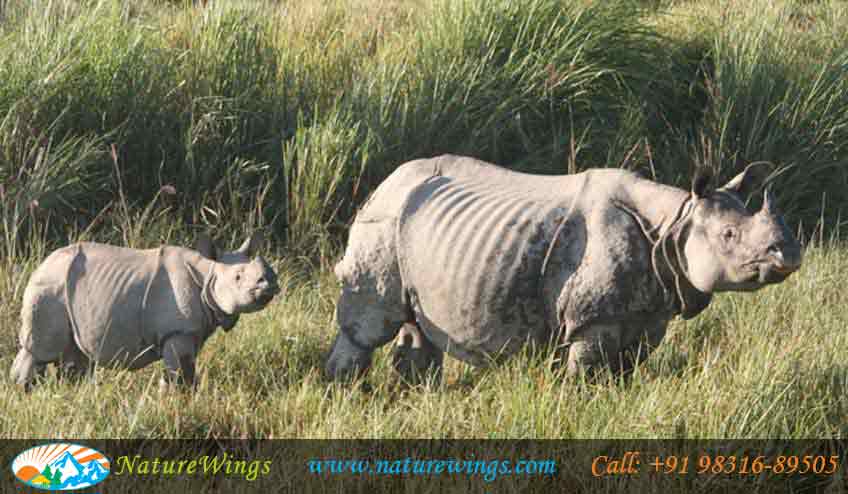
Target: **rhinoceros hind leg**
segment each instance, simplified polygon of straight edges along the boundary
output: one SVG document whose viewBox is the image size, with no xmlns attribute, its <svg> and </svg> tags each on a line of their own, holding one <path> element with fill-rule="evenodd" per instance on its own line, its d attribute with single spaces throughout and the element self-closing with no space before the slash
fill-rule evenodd
<svg viewBox="0 0 848 494">
<path fill-rule="evenodd" d="M 331 347 L 325 363 L 325 376 L 331 380 L 348 381 L 360 378 L 366 374 L 370 367 L 374 349 L 362 347 L 351 338 L 348 335 L 346 330 L 341 330 L 337 335 Z"/>
<path fill-rule="evenodd" d="M 36 379 L 44 375 L 47 363 L 36 362 L 31 352 L 25 348 L 21 348 L 13 362 L 10 372 L 10 377 L 17 385 L 22 386 L 25 391 L 30 391 Z"/>
<path fill-rule="evenodd" d="M 440 382 L 444 354 L 424 335 L 415 323 L 405 323 L 396 337 L 392 353 L 392 360 L 393 366 L 406 384 L 415 385 L 425 381 L 431 375 L 435 382 Z"/>
<path fill-rule="evenodd" d="M 21 314 L 22 326 L 19 336 L 19 342 L 22 348 L 28 348 L 36 362 L 51 363 L 59 361 L 65 348 L 75 344 L 72 329 L 64 302 L 54 293 L 28 287 L 25 293 Z"/>
<path fill-rule="evenodd" d="M 348 380 L 361 377 L 367 373 L 375 349 L 393 340 L 399 329 L 411 316 L 402 301 L 399 285 L 395 290 L 378 289 L 377 284 L 366 284 L 353 289 L 349 286 L 345 286 L 337 304 L 337 320 L 339 332 L 331 348 L 325 364 L 325 375 L 330 380 Z"/>
</svg>

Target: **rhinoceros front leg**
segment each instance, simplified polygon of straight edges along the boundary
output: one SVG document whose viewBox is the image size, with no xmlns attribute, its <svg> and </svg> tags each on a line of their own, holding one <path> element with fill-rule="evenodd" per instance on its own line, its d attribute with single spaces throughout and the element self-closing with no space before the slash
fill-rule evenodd
<svg viewBox="0 0 848 494">
<path fill-rule="evenodd" d="M 178 334 L 170 337 L 163 342 L 161 352 L 166 371 L 165 377 L 161 385 L 167 387 L 173 384 L 184 385 L 188 387 L 194 387 L 195 383 L 195 363 L 197 350 L 194 337 L 186 334 Z"/>
<path fill-rule="evenodd" d="M 336 316 L 339 332 L 331 348 L 325 364 L 325 374 L 329 379 L 346 380 L 361 377 L 365 374 L 370 366 L 373 353 L 375 349 L 391 341 L 410 316 L 401 300 L 399 287 L 396 291 L 381 289 L 375 284 L 355 287 L 344 286 L 337 305 Z"/>
<path fill-rule="evenodd" d="M 583 331 L 569 346 L 567 369 L 569 375 L 584 373 L 591 378 L 600 370 L 607 368 L 614 374 L 628 374 L 633 371 L 634 367 L 644 361 L 659 344 L 665 335 L 667 321 L 639 321 L 632 323 L 595 324 Z"/>
<path fill-rule="evenodd" d="M 415 323 L 406 323 L 401 328 L 396 338 L 392 353 L 393 368 L 399 373 L 404 382 L 413 385 L 421 383 L 430 373 L 437 382 L 441 379 L 441 372 L 444 354 L 424 335 Z"/>
<path fill-rule="evenodd" d="M 666 334 L 667 321 L 641 323 L 638 327 L 642 331 L 634 332 L 637 336 L 626 343 L 619 356 L 619 367 L 618 371 L 624 374 L 628 374 L 633 371 L 636 366 L 644 362 L 658 346 Z"/>
</svg>

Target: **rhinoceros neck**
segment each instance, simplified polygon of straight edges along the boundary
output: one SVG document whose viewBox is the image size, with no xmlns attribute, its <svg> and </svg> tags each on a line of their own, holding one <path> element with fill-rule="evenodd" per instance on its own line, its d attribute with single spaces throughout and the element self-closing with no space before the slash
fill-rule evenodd
<svg viewBox="0 0 848 494">
<path fill-rule="evenodd" d="M 219 298 L 216 293 L 217 270 L 213 266 L 208 275 L 201 294 L 201 298 L 205 307 L 209 310 L 211 319 L 214 326 L 219 326 L 228 331 L 234 327 L 239 318 L 239 314 L 230 314 L 223 309 L 218 302 Z"/>
<path fill-rule="evenodd" d="M 216 284 L 221 265 L 197 253 L 192 253 L 186 260 L 187 267 L 193 271 L 192 275 L 199 286 L 202 304 L 210 327 L 214 328 L 219 326 L 227 330 L 233 329 L 238 320 L 238 314 L 228 314 L 217 301 L 221 299 L 216 292 Z"/>
<path fill-rule="evenodd" d="M 638 178 L 631 178 L 632 182 L 625 188 L 626 194 L 616 200 L 635 216 L 652 245 L 652 266 L 664 291 L 671 296 L 674 312 L 688 319 L 696 316 L 708 306 L 713 295 L 698 290 L 689 280 L 686 260 L 683 254 L 683 245 L 687 238 L 689 229 L 688 224 L 691 208 L 690 193 L 681 189 Z"/>
<path fill-rule="evenodd" d="M 671 226 L 685 201 L 690 197 L 690 193 L 678 188 L 635 177 L 627 179 L 630 183 L 623 189 L 627 192 L 618 199 L 639 215 L 650 227 L 663 231 Z"/>
</svg>

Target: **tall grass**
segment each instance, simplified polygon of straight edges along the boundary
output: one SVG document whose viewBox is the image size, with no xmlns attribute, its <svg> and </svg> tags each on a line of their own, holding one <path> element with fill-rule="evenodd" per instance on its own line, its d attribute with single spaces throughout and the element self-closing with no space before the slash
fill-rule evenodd
<svg viewBox="0 0 848 494">
<path fill-rule="evenodd" d="M 842 199 L 848 180 L 845 158 L 848 141 L 848 40 L 835 23 L 846 14 L 845 5 L 838 2 L 767 2 L 754 9 L 740 1 L 701 2 L 683 14 L 684 6 L 679 7 L 680 23 L 693 21 L 685 38 L 689 44 L 706 46 L 704 63 L 708 68 L 702 82 L 707 99 L 702 119 L 687 137 L 698 161 L 729 177 L 748 161 L 767 160 L 773 163 L 774 190 L 791 216 L 813 225 L 819 217 L 832 226 L 836 223 L 844 206 Z"/>
<path fill-rule="evenodd" d="M 846 179 L 842 158 L 846 139 L 846 38 L 838 28 L 846 8 L 837 2 L 772 2 L 757 10 L 733 1 L 675 2 L 572 2 L 396 1 L 382 6 L 366 1 L 305 2 L 294 6 L 268 2 L 153 3 L 148 1 L 10 2 L 0 40 L 0 112 L 23 121 L 3 131 L 5 140 L 23 138 L 12 127 L 40 135 L 48 127 L 55 146 L 66 140 L 95 139 L 102 147 L 115 146 L 121 166 L 117 176 L 108 159 L 91 171 L 111 178 L 105 194 L 88 197 L 84 207 L 69 196 L 65 201 L 78 209 L 74 220 L 86 225 L 115 198 L 119 177 L 131 207 L 144 209 L 165 185 L 176 189 L 172 218 L 187 227 L 211 224 L 222 231 L 258 225 L 268 228 L 278 240 L 296 245 L 331 244 L 368 192 L 403 161 L 448 152 L 472 155 L 523 170 L 544 173 L 574 172 L 589 166 L 629 166 L 666 182 L 686 182 L 694 164 L 705 164 L 728 176 L 753 159 L 773 161 L 776 190 L 794 223 L 838 222 Z M 235 205 L 254 218 L 246 222 L 224 210 Z M 6 176 L 19 164 L 8 160 Z"/>
<path fill-rule="evenodd" d="M 37 249 L 42 245 L 47 234 L 62 236 L 67 228 L 76 226 L 72 219 L 80 207 L 91 203 L 91 196 L 103 195 L 105 179 L 101 166 L 103 162 L 102 138 L 77 136 L 62 139 L 57 138 L 56 129 L 62 121 L 61 116 L 46 129 L 34 130 L 16 108 L 11 108 L 0 123 L 0 232 L 2 236 L 0 247 L 0 259 L 11 260 L 30 255 L 40 254 Z M 28 250 L 27 246 L 35 247 L 36 251 Z"/>
</svg>

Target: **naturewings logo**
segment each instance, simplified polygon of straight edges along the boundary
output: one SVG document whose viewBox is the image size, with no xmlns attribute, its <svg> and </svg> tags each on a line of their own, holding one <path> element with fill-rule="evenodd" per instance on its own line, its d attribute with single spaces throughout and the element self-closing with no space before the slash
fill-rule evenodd
<svg viewBox="0 0 848 494">
<path fill-rule="evenodd" d="M 93 449 L 77 444 L 56 442 L 34 447 L 27 450 L 18 455 L 13 461 L 11 467 L 16 478 L 25 484 L 39 489 L 57 491 L 64 491 L 80 489 L 92 486 L 104 480 L 110 474 L 110 461 L 105 455 Z"/>
</svg>

